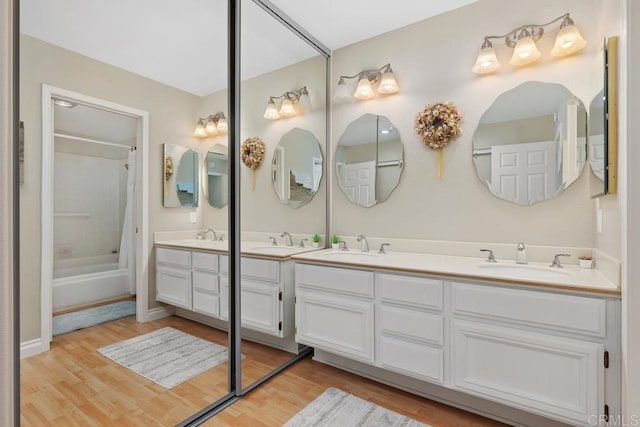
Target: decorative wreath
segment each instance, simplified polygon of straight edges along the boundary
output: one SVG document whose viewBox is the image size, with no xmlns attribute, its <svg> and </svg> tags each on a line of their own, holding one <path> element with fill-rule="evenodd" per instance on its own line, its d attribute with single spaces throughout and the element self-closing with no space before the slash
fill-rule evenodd
<svg viewBox="0 0 640 427">
<path fill-rule="evenodd" d="M 164 170 L 165 176 L 165 180 L 167 180 L 168 181 L 173 174 L 173 161 L 171 157 L 167 156 L 165 159 L 165 172 Z"/>
<path fill-rule="evenodd" d="M 462 133 L 461 124 L 462 117 L 457 108 L 452 102 L 439 102 L 441 103 L 429 104 L 416 116 L 415 125 L 415 130 L 418 136 L 425 145 L 433 149 L 440 149 L 444 147 L 454 138 L 458 136 Z"/>
<path fill-rule="evenodd" d="M 265 151 L 265 143 L 258 137 L 252 137 L 245 140 L 241 148 L 241 159 L 246 166 L 253 170 L 257 169 L 260 165 L 264 157 Z"/>
</svg>

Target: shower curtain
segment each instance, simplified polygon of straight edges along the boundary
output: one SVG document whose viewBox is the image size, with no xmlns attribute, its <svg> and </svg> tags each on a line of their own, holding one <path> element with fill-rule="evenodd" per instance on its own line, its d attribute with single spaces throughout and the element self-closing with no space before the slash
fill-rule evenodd
<svg viewBox="0 0 640 427">
<path fill-rule="evenodd" d="M 119 254 L 119 269 L 128 269 L 129 285 L 130 294 L 136 294 L 135 253 L 135 235 L 134 231 L 135 211 L 135 193 L 136 171 L 136 150 L 131 150 L 128 156 L 128 170 L 126 196 L 126 200 Z"/>
</svg>

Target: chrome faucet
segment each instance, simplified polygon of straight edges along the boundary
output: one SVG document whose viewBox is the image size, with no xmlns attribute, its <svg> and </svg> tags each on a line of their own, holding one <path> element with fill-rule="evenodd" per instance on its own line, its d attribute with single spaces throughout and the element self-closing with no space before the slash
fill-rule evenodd
<svg viewBox="0 0 640 427">
<path fill-rule="evenodd" d="M 550 267 L 557 268 L 563 268 L 560 261 L 560 257 L 569 257 L 572 255 L 568 254 L 556 254 L 551 264 L 550 263 Z"/>
<path fill-rule="evenodd" d="M 204 240 L 206 239 L 208 234 L 210 233 L 212 237 L 211 238 L 210 240 L 215 241 L 218 239 L 218 238 L 214 230 L 210 228 L 207 229 L 197 234 L 197 239 L 200 240 Z"/>
<path fill-rule="evenodd" d="M 380 246 L 378 253 L 381 254 L 386 254 L 385 246 L 391 246 L 391 244 L 389 243 L 382 243 Z"/>
<path fill-rule="evenodd" d="M 495 258 L 492 250 L 488 249 L 480 249 L 480 251 L 484 252 L 488 252 L 488 257 L 486 261 L 486 262 L 490 262 L 493 263 L 497 262 Z"/>
<path fill-rule="evenodd" d="M 276 238 L 272 236 L 270 236 L 269 239 L 271 239 L 272 242 L 272 246 L 276 246 L 278 245 L 277 242 Z"/>
<path fill-rule="evenodd" d="M 307 243 L 309 239 L 305 238 L 304 238 L 300 240 L 298 247 L 303 248 L 305 248 L 305 246 L 304 242 L 307 241 Z"/>
<path fill-rule="evenodd" d="M 357 242 L 360 242 L 361 246 L 361 251 L 364 252 L 369 252 L 369 246 L 367 238 L 363 235 L 362 234 L 357 237 Z"/>
<path fill-rule="evenodd" d="M 292 237 L 290 233 L 285 231 L 279 236 L 285 238 L 285 242 L 286 246 L 292 246 L 294 245 Z"/>
<path fill-rule="evenodd" d="M 346 241 L 342 240 L 338 242 L 341 247 L 341 250 L 344 251 L 349 251 Z"/>
</svg>

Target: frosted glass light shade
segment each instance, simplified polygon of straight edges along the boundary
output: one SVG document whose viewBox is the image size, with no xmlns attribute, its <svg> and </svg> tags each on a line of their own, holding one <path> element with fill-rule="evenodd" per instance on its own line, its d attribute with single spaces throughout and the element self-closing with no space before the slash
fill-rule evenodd
<svg viewBox="0 0 640 427">
<path fill-rule="evenodd" d="M 362 77 L 358 82 L 357 88 L 354 97 L 361 100 L 366 100 L 370 99 L 374 97 L 374 92 L 372 87 L 369 81 L 366 77 Z"/>
<path fill-rule="evenodd" d="M 395 76 L 392 71 L 386 71 L 382 76 L 378 88 L 378 92 L 382 94 L 391 94 L 398 93 L 399 89 Z"/>
<path fill-rule="evenodd" d="M 500 68 L 500 64 L 497 58 L 495 51 L 492 47 L 483 47 L 477 57 L 476 61 L 473 67 L 472 66 L 472 71 L 477 74 L 486 74 L 494 72 Z"/>
<path fill-rule="evenodd" d="M 264 115 L 265 120 L 266 119 L 273 120 L 277 120 L 281 117 L 280 116 L 273 100 L 270 100 L 267 105 Z"/>
<path fill-rule="evenodd" d="M 560 57 L 570 55 L 583 49 L 587 43 L 582 36 L 578 28 L 574 24 L 568 25 L 562 27 L 557 35 L 553 49 L 551 51 L 551 55 L 555 57 Z"/>
<path fill-rule="evenodd" d="M 194 136 L 200 138 L 204 138 L 208 135 L 206 135 L 205 125 L 203 121 L 199 120 L 194 130 Z"/>
<path fill-rule="evenodd" d="M 205 132 L 207 136 L 212 136 L 217 134 L 218 132 L 216 124 L 213 119 L 209 119 L 206 124 L 205 128 Z"/>
<path fill-rule="evenodd" d="M 227 133 L 228 129 L 228 124 L 226 118 L 223 117 L 219 119 L 217 123 L 217 129 L 218 133 L 224 134 Z"/>
<path fill-rule="evenodd" d="M 531 36 L 527 36 L 518 40 L 514 49 L 514 53 L 509 62 L 512 66 L 522 66 L 530 64 L 536 62 L 541 56 L 541 52 L 537 48 L 536 44 Z"/>
<path fill-rule="evenodd" d="M 337 87 L 333 97 L 333 101 L 337 103 L 346 102 L 347 102 L 351 100 L 351 96 L 348 90 L 346 83 L 342 82 L 343 83 L 339 83 Z"/>
<path fill-rule="evenodd" d="M 308 94 L 301 94 L 299 98 L 297 105 L 298 112 L 301 114 L 311 111 L 312 107 L 312 104 L 310 98 Z"/>
<path fill-rule="evenodd" d="M 288 117 L 295 116 L 296 112 L 292 102 L 290 99 L 284 99 L 282 102 L 279 112 L 280 116 L 283 117 Z"/>
</svg>

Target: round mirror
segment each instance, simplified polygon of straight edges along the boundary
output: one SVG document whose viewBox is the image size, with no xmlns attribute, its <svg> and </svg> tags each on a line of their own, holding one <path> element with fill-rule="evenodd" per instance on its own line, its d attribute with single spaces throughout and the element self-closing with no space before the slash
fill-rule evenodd
<svg viewBox="0 0 640 427">
<path fill-rule="evenodd" d="M 164 207 L 198 207 L 199 171 L 198 165 L 199 161 L 197 152 L 186 147 L 170 144 L 164 144 L 164 192 L 163 203 Z"/>
<path fill-rule="evenodd" d="M 205 169 L 206 173 L 205 182 L 205 195 L 210 206 L 220 209 L 226 206 L 228 202 L 228 157 L 226 147 L 217 144 L 211 151 L 207 152 L 205 160 Z"/>
<path fill-rule="evenodd" d="M 275 191 L 282 203 L 293 208 L 298 208 L 310 202 L 318 190 L 323 172 L 323 159 L 319 142 L 311 132 L 299 128 L 295 128 L 283 136 L 275 150 L 272 162 L 272 180 Z"/>
<path fill-rule="evenodd" d="M 523 205 L 528 205 L 550 199 L 558 195 L 581 175 L 586 160 L 587 116 L 584 104 L 562 85 L 537 82 L 528 82 L 500 95 L 482 117 L 473 138 L 473 158 L 477 173 L 480 179 L 496 197 Z"/>
<path fill-rule="evenodd" d="M 335 155 L 336 171 L 340 188 L 351 202 L 363 207 L 370 207 L 387 199 L 399 183 L 403 167 L 403 161 L 404 149 L 398 130 L 386 117 L 370 114 L 366 114 L 349 124 L 339 140 Z"/>
</svg>

